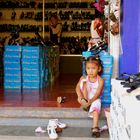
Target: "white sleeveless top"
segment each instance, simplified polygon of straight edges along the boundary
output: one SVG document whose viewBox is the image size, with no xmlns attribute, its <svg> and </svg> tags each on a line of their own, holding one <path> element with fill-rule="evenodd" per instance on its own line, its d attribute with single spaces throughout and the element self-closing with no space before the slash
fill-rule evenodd
<svg viewBox="0 0 140 140">
<path fill-rule="evenodd" d="M 90 81 L 88 76 L 86 76 L 86 79 L 81 80 L 80 85 L 81 92 L 83 89 L 83 82 L 86 82 L 87 86 L 88 99 L 89 99 L 93 98 L 97 91 L 99 84 L 98 77 L 98 75 L 96 80 L 97 81 L 93 82 Z"/>
</svg>

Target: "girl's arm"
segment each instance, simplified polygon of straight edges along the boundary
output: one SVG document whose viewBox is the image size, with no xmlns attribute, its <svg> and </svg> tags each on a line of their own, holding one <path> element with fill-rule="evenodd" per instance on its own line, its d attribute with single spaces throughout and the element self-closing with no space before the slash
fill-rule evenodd
<svg viewBox="0 0 140 140">
<path fill-rule="evenodd" d="M 77 96 L 83 98 L 83 97 L 82 93 L 80 89 L 80 82 L 83 78 L 83 75 L 78 82 L 76 86 L 76 90 Z"/>
<path fill-rule="evenodd" d="M 81 93 L 80 84 L 81 80 L 86 79 L 82 76 L 76 86 L 76 93 L 78 97 L 78 102 L 81 103 L 81 99 L 85 97 L 84 96 L 82 92 Z"/>
<path fill-rule="evenodd" d="M 93 98 L 88 101 L 88 105 L 89 105 L 93 102 L 100 97 L 102 91 L 104 86 L 104 81 L 100 76 L 99 79 L 99 86 L 96 93 Z"/>
</svg>

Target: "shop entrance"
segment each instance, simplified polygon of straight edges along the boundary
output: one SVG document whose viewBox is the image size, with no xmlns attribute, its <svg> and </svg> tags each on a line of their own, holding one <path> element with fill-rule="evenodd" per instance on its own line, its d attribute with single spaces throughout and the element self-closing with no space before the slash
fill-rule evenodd
<svg viewBox="0 0 140 140">
<path fill-rule="evenodd" d="M 59 76 L 53 82 L 49 84 L 44 88 L 36 90 L 4 90 L 4 86 L 1 86 L 0 91 L 0 106 L 9 107 L 18 107 L 16 106 L 23 107 L 65 107 L 63 108 L 79 107 L 79 105 L 77 101 L 77 96 L 75 90 L 76 85 L 81 75 L 82 71 L 81 55 L 60 55 L 60 62 L 59 66 L 60 72 Z M 65 99 L 64 103 L 58 103 L 57 100 L 58 97 L 65 97 Z"/>
<path fill-rule="evenodd" d="M 82 62 L 81 61 L 82 55 L 60 55 L 60 74 L 72 74 L 70 75 L 75 74 L 76 74 L 80 75 L 82 72 Z"/>
</svg>

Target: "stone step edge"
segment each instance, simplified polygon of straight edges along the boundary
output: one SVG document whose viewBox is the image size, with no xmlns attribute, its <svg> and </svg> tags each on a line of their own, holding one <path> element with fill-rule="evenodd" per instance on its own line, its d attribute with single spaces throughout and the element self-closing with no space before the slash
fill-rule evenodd
<svg viewBox="0 0 140 140">
<path fill-rule="evenodd" d="M 46 136 L 42 137 L 44 136 L 39 137 L 31 136 L 4 136 L 0 135 L 0 140 L 20 140 L 18 139 L 23 140 L 50 140 L 50 138 Z M 91 138 L 87 137 L 82 138 L 84 137 L 60 137 L 57 139 L 62 140 L 93 140 L 92 136 Z M 109 140 L 109 138 L 98 138 L 98 140 Z"/>
<path fill-rule="evenodd" d="M 33 126 L 37 127 L 38 126 L 42 126 L 46 127 L 48 125 L 49 119 L 40 119 L 26 118 L 28 119 L 22 118 L 1 118 L 0 125 L 1 126 Z M 67 119 L 63 118 L 65 119 L 59 119 L 59 121 L 64 123 L 69 127 L 88 127 L 92 125 L 92 119 L 88 118 L 82 119 Z M 100 120 L 99 122 L 99 126 L 102 126 L 106 124 L 106 120 Z"/>
<path fill-rule="evenodd" d="M 36 107 L 38 108 L 31 107 L 33 108 L 29 107 L 3 107 L 5 108 L 0 107 L 0 118 L 53 118 L 51 119 L 56 118 L 63 118 L 76 119 L 80 119 L 84 118 L 83 119 L 87 117 L 87 112 L 86 112 L 79 108 L 46 108 Z M 102 119 L 104 119 L 104 116 L 105 115 L 100 115 L 103 116 Z"/>
</svg>

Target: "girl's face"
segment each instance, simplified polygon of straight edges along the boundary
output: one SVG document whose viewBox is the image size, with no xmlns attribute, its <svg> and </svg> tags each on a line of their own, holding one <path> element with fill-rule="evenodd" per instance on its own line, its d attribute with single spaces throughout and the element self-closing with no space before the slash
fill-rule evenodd
<svg viewBox="0 0 140 140">
<path fill-rule="evenodd" d="M 92 77 L 96 77 L 101 70 L 101 69 L 96 63 L 92 62 L 87 62 L 86 65 L 86 71 L 88 76 L 92 78 Z"/>
</svg>

